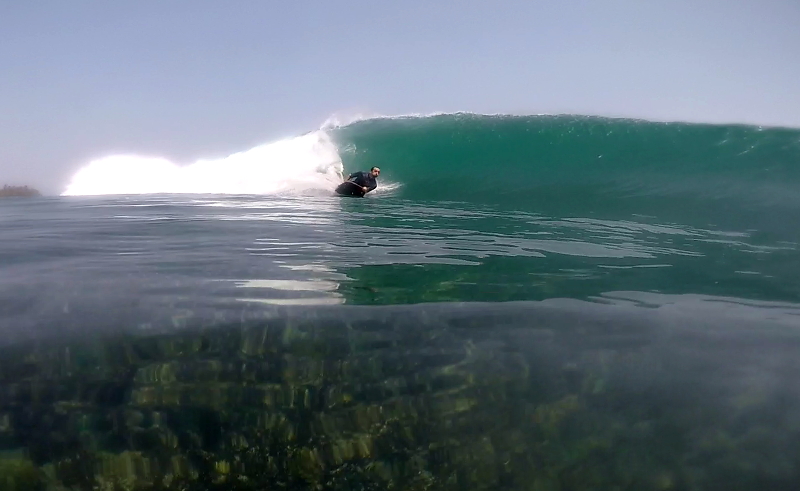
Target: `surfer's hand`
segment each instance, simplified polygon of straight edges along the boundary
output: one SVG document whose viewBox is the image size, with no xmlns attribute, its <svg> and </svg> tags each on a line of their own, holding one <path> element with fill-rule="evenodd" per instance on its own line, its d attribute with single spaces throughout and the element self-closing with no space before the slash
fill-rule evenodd
<svg viewBox="0 0 800 491">
<path fill-rule="evenodd" d="M 362 187 L 363 191 L 366 192 L 368 191 L 368 188 L 366 187 Z"/>
</svg>

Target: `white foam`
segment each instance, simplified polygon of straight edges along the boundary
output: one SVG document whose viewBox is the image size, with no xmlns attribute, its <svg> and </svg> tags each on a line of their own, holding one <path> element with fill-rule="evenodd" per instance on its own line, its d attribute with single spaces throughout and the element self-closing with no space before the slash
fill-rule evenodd
<svg viewBox="0 0 800 491">
<path fill-rule="evenodd" d="M 76 173 L 62 195 L 69 196 L 174 193 L 219 194 L 270 194 L 280 192 L 300 192 L 312 190 L 333 190 L 342 179 L 343 166 L 337 147 L 325 131 L 318 131 L 263 145 L 219 159 L 198 161 L 190 165 L 180 166 L 166 159 L 129 155 L 115 155 L 92 161 Z"/>
<path fill-rule="evenodd" d="M 348 126 L 362 121 L 375 120 L 393 120 L 422 119 L 447 115 L 478 115 L 477 113 L 461 112 L 432 112 L 428 113 L 412 113 L 388 115 L 377 113 L 340 113 L 332 115 L 326 119 L 324 123 L 320 126 L 320 130 L 330 130 Z"/>
<path fill-rule="evenodd" d="M 356 122 L 374 119 L 380 119 L 386 117 L 378 113 L 359 113 L 339 113 L 333 114 L 326 119 L 320 127 L 322 131 L 334 129 L 347 126 Z"/>
</svg>

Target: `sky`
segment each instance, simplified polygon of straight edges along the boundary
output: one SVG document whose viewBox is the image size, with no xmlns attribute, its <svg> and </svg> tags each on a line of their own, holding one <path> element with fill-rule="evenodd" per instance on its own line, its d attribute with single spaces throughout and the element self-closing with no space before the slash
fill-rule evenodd
<svg viewBox="0 0 800 491">
<path fill-rule="evenodd" d="M 360 1 L 139 0 L 123 1 L 0 0 L 0 184 L 31 184 L 48 193 L 58 194 L 76 171 L 91 160 L 119 152 L 161 157 L 187 164 L 201 158 L 215 158 L 318 128 L 331 115 L 404 114 L 460 111 L 519 114 L 566 113 L 701 122 L 725 122 L 800 127 L 800 8 L 798 0 L 551 1 L 397 0 L 390 2 Z"/>
</svg>

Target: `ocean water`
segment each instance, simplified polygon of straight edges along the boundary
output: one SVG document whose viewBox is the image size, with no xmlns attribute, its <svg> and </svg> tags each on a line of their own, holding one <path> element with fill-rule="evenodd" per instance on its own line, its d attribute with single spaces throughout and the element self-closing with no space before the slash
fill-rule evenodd
<svg viewBox="0 0 800 491">
<path fill-rule="evenodd" d="M 0 489 L 155 489 L 674 490 L 795 490 L 800 481 L 800 130 L 641 121 L 569 116 L 495 116 L 446 114 L 359 120 L 314 131 L 215 160 L 179 164 L 153 156 L 119 155 L 87 163 L 58 196 L 0 201 Z M 375 166 L 382 168 L 378 191 L 362 199 L 338 197 L 331 192 L 343 174 Z"/>
</svg>

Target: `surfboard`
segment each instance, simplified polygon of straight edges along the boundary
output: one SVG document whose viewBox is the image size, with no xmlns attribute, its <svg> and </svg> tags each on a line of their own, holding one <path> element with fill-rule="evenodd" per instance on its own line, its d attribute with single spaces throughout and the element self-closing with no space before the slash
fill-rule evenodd
<svg viewBox="0 0 800 491">
<path fill-rule="evenodd" d="M 365 194 L 362 187 L 350 181 L 346 181 L 339 185 L 335 190 L 336 193 L 340 195 L 346 196 L 363 197 Z"/>
</svg>

